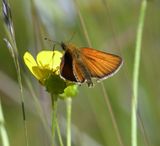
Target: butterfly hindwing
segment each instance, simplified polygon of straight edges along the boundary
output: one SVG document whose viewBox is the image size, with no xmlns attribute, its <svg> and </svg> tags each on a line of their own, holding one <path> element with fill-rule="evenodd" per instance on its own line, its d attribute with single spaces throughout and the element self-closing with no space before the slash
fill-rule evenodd
<svg viewBox="0 0 160 146">
<path fill-rule="evenodd" d="M 77 81 L 77 82 L 82 83 L 85 81 L 85 77 L 83 71 L 81 67 L 81 65 L 75 58 L 73 61 L 73 72 L 75 77 Z"/>
</svg>

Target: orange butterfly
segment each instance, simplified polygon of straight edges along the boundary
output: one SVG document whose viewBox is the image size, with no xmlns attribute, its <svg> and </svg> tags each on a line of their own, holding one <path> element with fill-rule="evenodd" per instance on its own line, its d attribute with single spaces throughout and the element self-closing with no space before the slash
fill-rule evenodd
<svg viewBox="0 0 160 146">
<path fill-rule="evenodd" d="M 62 58 L 61 64 L 60 67 L 60 73 L 61 77 L 65 79 L 73 82 L 80 83 L 80 84 L 86 82 L 90 88 L 90 86 L 93 86 L 92 78 L 96 78 L 98 81 L 101 80 L 105 79 L 113 75 L 116 73 L 122 64 L 122 58 L 116 55 L 111 54 L 100 51 L 90 48 L 78 48 L 72 44 L 68 44 L 68 45 L 62 42 L 61 45 L 62 48 L 65 52 Z"/>
</svg>

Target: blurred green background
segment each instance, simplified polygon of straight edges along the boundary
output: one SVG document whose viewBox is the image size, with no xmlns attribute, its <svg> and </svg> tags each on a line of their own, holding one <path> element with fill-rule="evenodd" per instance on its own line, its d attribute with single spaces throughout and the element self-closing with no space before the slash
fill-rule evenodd
<svg viewBox="0 0 160 146">
<path fill-rule="evenodd" d="M 92 47 L 101 50 L 119 55 L 123 58 L 124 64 L 118 73 L 113 77 L 103 81 L 105 89 L 103 90 L 101 84 L 97 83 L 94 88 L 88 88 L 85 84 L 79 87 L 79 95 L 73 99 L 72 116 L 72 142 L 73 146 L 120 146 L 119 142 L 117 138 L 110 112 L 106 102 L 106 95 L 108 96 L 117 124 L 122 142 L 124 146 L 129 146 L 131 142 L 131 109 L 132 87 L 133 66 L 135 46 L 135 40 L 141 1 L 139 0 L 120 0 L 80 0 L 76 2 L 75 0 L 35 0 L 30 1 L 22 0 L 9 1 L 11 8 L 17 44 L 20 58 L 19 57 L 22 73 L 26 116 L 29 144 L 29 146 L 47 146 L 51 145 L 50 132 L 44 125 L 40 117 L 41 111 L 38 109 L 31 90 L 29 89 L 25 79 L 27 77 L 28 81 L 32 86 L 33 92 L 40 102 L 43 118 L 47 120 L 47 128 L 50 124 L 50 119 L 51 103 L 50 97 L 45 90 L 31 74 L 23 62 L 23 54 L 28 50 L 35 56 L 38 51 L 44 49 L 52 50 L 53 44 L 43 39 L 46 37 L 58 41 L 69 41 L 73 33 L 75 33 L 71 42 L 80 47 L 88 46 L 87 40 L 81 22 L 84 22 Z M 156 146 L 160 146 L 160 67 L 159 63 L 160 49 L 160 0 L 152 0 L 148 2 L 146 17 L 145 20 L 142 44 L 139 82 L 138 121 L 138 146 L 144 146 L 148 145 Z M 10 53 L 3 40 L 6 37 L 3 20 L 1 18 L 0 25 L 0 95 L 7 132 L 9 137 L 10 146 L 19 146 L 26 145 L 24 126 L 20 101 L 20 92 L 17 80 L 16 70 Z M 64 100 L 59 100 L 58 105 L 58 119 L 65 144 L 66 136 L 66 104 Z M 79 11 L 82 17 L 80 21 Z M 59 145 L 56 137 L 57 146 Z"/>
</svg>

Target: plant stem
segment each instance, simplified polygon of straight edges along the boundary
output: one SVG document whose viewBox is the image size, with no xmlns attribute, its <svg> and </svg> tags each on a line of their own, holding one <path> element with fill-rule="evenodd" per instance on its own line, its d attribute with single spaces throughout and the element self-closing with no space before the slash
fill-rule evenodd
<svg viewBox="0 0 160 146">
<path fill-rule="evenodd" d="M 71 117 L 72 103 L 72 99 L 71 98 L 67 98 L 66 100 L 67 110 L 67 146 L 71 146 Z"/>
<path fill-rule="evenodd" d="M 143 0 L 141 6 L 140 14 L 139 18 L 139 22 L 137 32 L 136 42 L 135 55 L 134 62 L 133 79 L 133 91 L 132 102 L 131 125 L 131 145 L 133 146 L 137 146 L 137 117 L 136 119 L 137 112 L 138 96 L 138 85 L 139 69 L 140 61 L 141 49 L 142 35 L 143 31 L 144 23 L 145 14 L 147 5 L 147 0 Z"/>
<path fill-rule="evenodd" d="M 60 145 L 60 146 L 64 146 L 62 139 L 62 138 L 59 126 L 57 119 L 56 117 L 55 121 L 57 132 L 58 137 Z"/>
<path fill-rule="evenodd" d="M 101 83 L 102 90 L 105 98 L 105 101 L 107 105 L 110 115 L 112 121 L 113 127 L 115 131 L 116 136 L 119 144 L 119 146 L 124 146 L 124 144 L 122 140 L 121 134 L 120 134 L 118 126 L 116 120 L 114 113 L 112 109 L 112 107 L 108 96 L 103 83 Z"/>
<path fill-rule="evenodd" d="M 62 139 L 62 136 L 61 135 L 59 126 L 57 118 L 57 100 L 55 101 L 52 95 L 52 116 L 51 114 L 52 118 L 52 140 L 54 140 L 55 134 L 55 130 L 57 130 L 58 139 L 59 139 L 60 146 L 64 146 Z M 52 142 L 52 145 L 54 146 L 54 142 Z"/>
<path fill-rule="evenodd" d="M 109 99 L 105 90 L 104 87 L 103 83 L 101 83 L 103 95 L 104 95 L 107 106 L 109 110 L 109 112 L 111 116 L 111 118 L 113 125 L 117 138 L 118 141 L 120 146 L 124 146 L 123 141 L 120 134 L 116 120 L 113 112 L 112 107 L 110 103 Z M 80 11 L 79 6 L 78 0 L 73 1 L 75 2 L 76 9 L 78 13 L 81 24 L 82 29 L 84 33 L 84 35 L 88 44 L 89 47 L 93 47 L 92 46 L 88 33 L 84 20 Z"/>
<path fill-rule="evenodd" d="M 0 101 L 0 132 L 2 143 L 3 146 L 9 146 L 9 144 L 10 146 L 9 141 L 6 129 L 4 125 L 5 125 L 4 116 L 3 118 L 3 113 L 2 109 L 1 100 Z"/>
<path fill-rule="evenodd" d="M 12 56 L 15 66 L 17 74 L 18 82 L 20 90 L 20 96 L 21 100 L 22 112 L 24 124 L 25 137 L 26 141 L 26 145 L 29 146 L 28 136 L 27 125 L 25 111 L 24 101 L 23 90 L 21 74 L 20 64 L 19 63 L 19 59 L 18 59 L 19 57 L 18 50 L 16 42 L 14 28 L 11 14 L 11 10 L 8 2 L 6 1 L 8 0 L 3 0 L 2 3 L 2 10 L 4 23 L 5 21 L 4 25 L 6 33 L 6 34 L 8 37 L 8 39 L 4 39 L 4 41 L 5 41 L 8 48 Z M 9 42 L 8 40 L 9 38 Z"/>
<path fill-rule="evenodd" d="M 55 102 L 54 100 L 54 104 L 52 100 L 52 102 L 52 115 L 51 113 L 52 121 L 52 140 L 54 140 L 55 134 L 56 123 L 56 119 L 57 105 L 57 101 Z M 53 101 L 53 98 L 52 99 Z M 52 142 L 52 144 L 53 144 L 53 143 Z"/>
</svg>

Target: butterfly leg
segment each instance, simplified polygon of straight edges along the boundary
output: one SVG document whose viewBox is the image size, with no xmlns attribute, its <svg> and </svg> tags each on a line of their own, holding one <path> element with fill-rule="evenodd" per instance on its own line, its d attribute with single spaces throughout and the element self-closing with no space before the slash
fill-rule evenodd
<svg viewBox="0 0 160 146">
<path fill-rule="evenodd" d="M 91 79 L 88 80 L 88 78 L 86 82 L 88 85 L 88 87 L 92 87 L 93 85 L 93 83 Z"/>
</svg>

